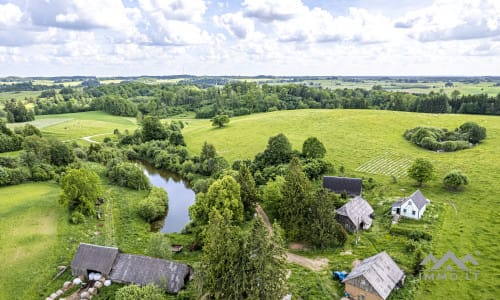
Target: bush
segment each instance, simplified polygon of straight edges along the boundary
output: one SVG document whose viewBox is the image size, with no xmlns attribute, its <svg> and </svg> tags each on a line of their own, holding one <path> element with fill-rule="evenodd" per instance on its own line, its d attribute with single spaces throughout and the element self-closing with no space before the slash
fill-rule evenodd
<svg viewBox="0 0 500 300">
<path fill-rule="evenodd" d="M 74 211 L 71 215 L 70 222 L 73 224 L 80 224 L 84 222 L 85 220 L 85 216 L 81 213 L 77 211 Z"/>
<path fill-rule="evenodd" d="M 47 164 L 40 164 L 35 166 L 34 166 L 32 170 L 32 180 L 35 181 L 46 181 L 51 179 L 55 177 L 55 173 L 52 166 Z"/>
<path fill-rule="evenodd" d="M 425 240 L 430 241 L 432 240 L 432 236 L 430 233 L 417 230 L 414 230 L 401 227 L 397 226 L 392 226 L 390 229 L 390 233 L 393 235 L 398 235 L 405 236 L 411 239 L 416 241 L 421 240 Z"/>
<path fill-rule="evenodd" d="M 163 188 L 154 187 L 153 188 L 148 196 L 139 202 L 138 212 L 141 217 L 145 220 L 150 223 L 166 215 L 168 208 L 168 194 Z"/>
<path fill-rule="evenodd" d="M 163 300 L 167 298 L 163 290 L 157 286 L 153 284 L 149 284 L 143 287 L 135 285 L 131 285 L 125 286 L 117 290 L 115 296 L 115 300 L 141 300 L 145 299 L 150 300 Z"/>
<path fill-rule="evenodd" d="M 462 186 L 470 184 L 469 183 L 468 177 L 459 170 L 453 170 L 444 177 L 443 182 L 444 186 L 449 189 L 453 190 L 457 190 L 461 188 Z"/>
<path fill-rule="evenodd" d="M 170 239 L 164 234 L 160 232 L 156 232 L 151 235 L 149 243 L 145 254 L 150 256 L 163 259 L 167 259 L 172 256 L 172 252 Z"/>
<path fill-rule="evenodd" d="M 132 163 L 127 162 L 123 162 L 118 158 L 114 158 L 108 163 L 107 168 L 107 175 L 111 181 L 121 186 L 122 186 L 138 190 L 147 190 L 151 188 L 149 180 L 140 167 Z"/>
</svg>

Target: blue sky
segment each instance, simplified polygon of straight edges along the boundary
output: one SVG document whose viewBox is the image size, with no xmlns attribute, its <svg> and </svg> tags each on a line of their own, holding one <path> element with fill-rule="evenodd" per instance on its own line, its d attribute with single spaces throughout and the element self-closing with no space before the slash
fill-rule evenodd
<svg viewBox="0 0 500 300">
<path fill-rule="evenodd" d="M 422 0 L 418 1 L 348 0 L 242 0 L 234 1 L 194 0 L 0 0 L 0 76 L 33 76 L 88 75 L 107 76 L 188 74 L 201 75 L 482 75 L 500 75 L 500 0 Z"/>
</svg>

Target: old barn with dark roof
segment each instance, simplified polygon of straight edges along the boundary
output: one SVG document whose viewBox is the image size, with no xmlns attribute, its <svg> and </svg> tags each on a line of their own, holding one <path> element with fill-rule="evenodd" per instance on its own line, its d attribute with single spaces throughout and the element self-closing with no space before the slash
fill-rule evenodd
<svg viewBox="0 0 500 300">
<path fill-rule="evenodd" d="M 168 293 L 178 293 L 190 279 L 193 273 L 193 269 L 188 265 L 167 260 L 138 255 L 120 253 L 118 248 L 81 243 L 72 261 L 71 267 L 73 276 L 81 276 L 88 277 L 89 273 L 94 272 L 100 273 L 118 283 L 135 284 L 143 286 L 152 283 L 165 288 Z"/>
<path fill-rule="evenodd" d="M 110 273 L 116 258 L 119 253 L 118 248 L 101 246 L 89 244 L 81 243 L 72 261 L 71 266 L 73 276 L 83 276 L 88 277 L 88 274 L 92 272 L 98 272 L 108 277 Z"/>
<path fill-rule="evenodd" d="M 372 215 L 374 211 L 370 204 L 366 200 L 359 196 L 357 196 L 336 210 L 336 215 L 335 217 L 340 224 L 344 226 L 347 231 L 353 232 L 357 230 L 369 229 L 372 223 Z"/>
<path fill-rule="evenodd" d="M 188 265 L 170 261 L 145 256 L 126 254 L 119 254 L 119 255 L 110 275 L 110 280 L 120 283 L 131 283 L 143 286 L 150 283 L 154 283 L 159 286 L 165 285 L 166 290 L 172 293 L 177 293 L 182 289 L 192 273 L 192 269 Z"/>
<path fill-rule="evenodd" d="M 404 273 L 385 251 L 371 257 L 367 258 L 354 268 L 342 282 L 345 283 L 345 290 L 349 295 L 350 299 L 379 300 L 385 300 L 396 286 L 402 286 L 405 277 Z"/>
<path fill-rule="evenodd" d="M 362 190 L 362 179 L 358 178 L 337 177 L 333 176 L 323 176 L 323 188 L 329 189 L 331 191 L 338 194 L 347 193 L 348 196 L 353 197 L 357 196 L 361 196 Z"/>
</svg>

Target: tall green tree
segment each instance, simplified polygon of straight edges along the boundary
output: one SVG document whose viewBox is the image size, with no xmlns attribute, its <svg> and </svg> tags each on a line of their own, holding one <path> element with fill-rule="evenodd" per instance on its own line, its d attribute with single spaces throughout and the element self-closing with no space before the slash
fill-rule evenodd
<svg viewBox="0 0 500 300">
<path fill-rule="evenodd" d="M 255 158 L 256 164 L 262 169 L 267 166 L 272 166 L 289 163 L 293 153 L 291 144 L 288 139 L 284 134 L 281 133 L 277 135 L 269 138 L 267 147 L 263 153 L 257 154 Z"/>
<path fill-rule="evenodd" d="M 421 158 L 417 158 L 411 166 L 409 167 L 408 172 L 408 176 L 418 182 L 418 186 L 421 187 L 423 183 L 427 182 L 432 179 L 434 170 L 432 163 L 428 160 Z"/>
<path fill-rule="evenodd" d="M 167 137 L 167 132 L 165 127 L 160 121 L 157 117 L 151 116 L 145 116 L 142 122 L 142 133 L 143 141 L 158 140 L 165 140 Z"/>
<path fill-rule="evenodd" d="M 291 240 L 298 240 L 306 237 L 308 230 L 306 227 L 307 223 L 307 217 L 306 213 L 310 203 L 310 183 L 302 169 L 298 158 L 294 157 L 291 161 L 285 178 L 285 183 L 282 189 L 282 194 L 283 196 L 279 212 L 280 223 L 285 231 L 287 238 Z"/>
<path fill-rule="evenodd" d="M 234 178 L 230 176 L 225 176 L 221 179 L 217 180 L 211 184 L 207 192 L 208 193 L 199 193 L 197 194 L 195 203 L 189 209 L 191 218 L 195 226 L 203 226 L 208 224 L 208 217 L 210 212 L 215 209 L 227 219 L 232 221 L 235 224 L 240 224 L 243 220 L 243 205 L 240 194 L 240 186 Z"/>
<path fill-rule="evenodd" d="M 250 170 L 246 164 L 241 164 L 238 174 L 236 178 L 240 186 L 240 193 L 243 206 L 247 219 L 253 216 L 255 212 L 255 206 L 259 199 L 254 179 L 252 175 Z"/>
<path fill-rule="evenodd" d="M 335 213 L 336 209 L 335 204 L 337 200 L 337 196 L 333 193 L 326 189 L 319 189 L 312 198 L 310 202 L 309 217 L 307 218 L 309 222 L 308 228 L 309 232 L 308 239 L 313 245 L 319 248 L 324 248 L 342 245 L 347 239 L 347 234 L 343 227 L 335 220 Z"/>
<path fill-rule="evenodd" d="M 52 140 L 51 142 L 50 140 L 50 161 L 53 165 L 60 166 L 65 166 L 74 161 L 75 160 L 75 156 L 72 149 L 66 144 L 60 141 L 56 140 Z"/>
<path fill-rule="evenodd" d="M 102 193 L 102 188 L 99 176 L 93 171 L 85 169 L 71 169 L 62 177 L 61 181 L 62 193 L 60 197 L 60 203 L 68 206 L 70 211 L 77 211 L 85 215 L 92 216 L 96 214 L 95 205 L 95 201 Z"/>
<path fill-rule="evenodd" d="M 326 153 L 326 149 L 324 145 L 315 137 L 309 137 L 304 141 L 302 149 L 302 154 L 307 158 L 320 159 L 324 157 Z"/>
</svg>

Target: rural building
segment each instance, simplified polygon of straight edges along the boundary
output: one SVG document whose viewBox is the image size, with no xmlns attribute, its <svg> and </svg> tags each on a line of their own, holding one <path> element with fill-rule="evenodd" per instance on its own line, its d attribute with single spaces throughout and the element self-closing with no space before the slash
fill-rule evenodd
<svg viewBox="0 0 500 300">
<path fill-rule="evenodd" d="M 108 277 L 110 273 L 117 256 L 118 256 L 119 252 L 118 248 L 101 246 L 82 243 L 81 242 L 71 264 L 72 276 L 81 276 L 88 277 L 89 273 L 96 272 L 100 273 Z"/>
<path fill-rule="evenodd" d="M 333 176 L 323 176 L 323 188 L 329 189 L 331 191 L 338 194 L 346 193 L 350 197 L 361 196 L 362 188 L 362 179 L 358 178 L 337 177 Z"/>
<path fill-rule="evenodd" d="M 72 276 L 83 276 L 87 277 L 92 272 L 98 272 L 118 283 L 145 285 L 150 283 L 154 283 L 161 287 L 165 287 L 166 291 L 170 293 L 178 293 L 185 285 L 193 273 L 193 269 L 188 265 L 161 259 L 144 256 L 120 253 L 119 248 L 101 246 L 81 243 L 75 255 L 71 264 L 72 272 Z"/>
<path fill-rule="evenodd" d="M 426 209 L 426 207 L 431 201 L 423 195 L 420 190 L 418 190 L 408 197 L 400 198 L 397 202 L 393 203 L 391 213 L 393 215 L 398 215 L 409 218 L 416 219 L 420 219 L 423 215 Z"/>
<path fill-rule="evenodd" d="M 367 201 L 360 196 L 357 196 L 338 209 L 336 211 L 336 218 L 339 223 L 344 226 L 347 231 L 353 232 L 357 230 L 361 230 L 370 228 L 372 221 L 372 215 L 374 211 Z"/>
<path fill-rule="evenodd" d="M 171 293 L 177 293 L 182 289 L 192 273 L 192 269 L 188 265 L 151 257 L 127 254 L 119 254 L 119 255 L 109 277 L 112 281 L 120 283 L 131 283 L 143 286 L 150 283 L 154 283 L 159 286 L 166 285 L 166 290 Z"/>
<path fill-rule="evenodd" d="M 402 286 L 405 277 L 403 272 L 385 251 L 364 260 L 349 273 L 347 277 L 342 281 L 345 285 L 345 290 L 349 295 L 350 299 L 361 300 L 385 300 L 394 288 Z"/>
</svg>

